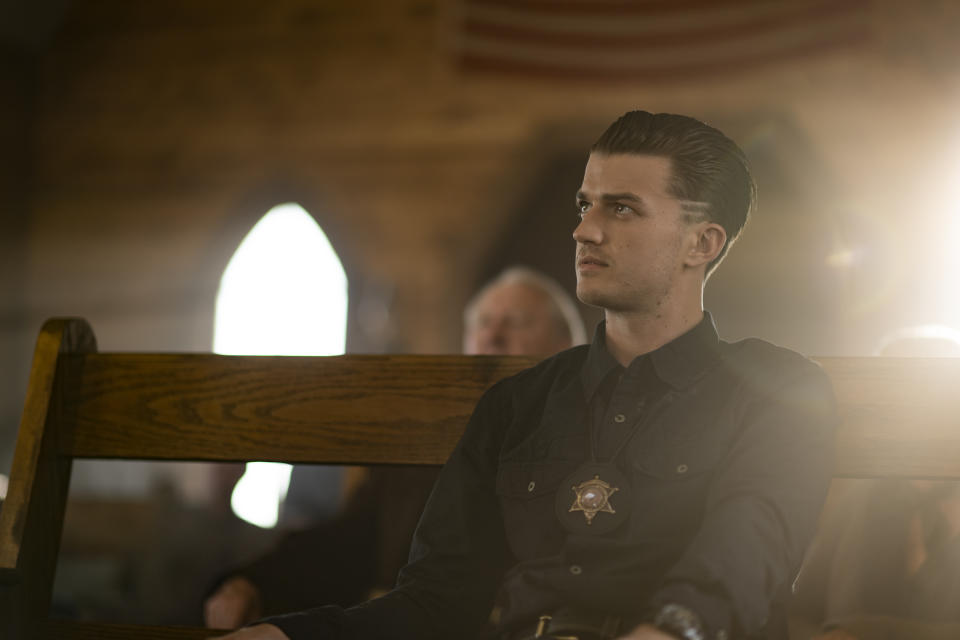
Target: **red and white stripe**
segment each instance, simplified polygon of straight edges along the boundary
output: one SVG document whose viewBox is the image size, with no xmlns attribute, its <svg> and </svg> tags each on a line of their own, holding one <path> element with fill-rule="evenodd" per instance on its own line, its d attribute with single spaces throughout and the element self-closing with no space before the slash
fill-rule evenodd
<svg viewBox="0 0 960 640">
<path fill-rule="evenodd" d="M 539 76 L 579 77 L 602 79 L 664 79 L 729 71 L 864 45 L 869 38 L 869 0 L 636 0 L 461 0 L 456 48 L 458 63 L 462 69 Z"/>
</svg>

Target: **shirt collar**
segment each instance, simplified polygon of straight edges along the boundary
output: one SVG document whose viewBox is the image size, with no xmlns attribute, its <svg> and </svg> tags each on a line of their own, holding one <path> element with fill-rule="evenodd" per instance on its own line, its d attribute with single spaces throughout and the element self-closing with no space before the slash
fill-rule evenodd
<svg viewBox="0 0 960 640">
<path fill-rule="evenodd" d="M 675 389 L 686 388 L 707 372 L 719 358 L 719 338 L 712 316 L 705 311 L 701 322 L 684 334 L 667 343 L 650 353 L 639 356 L 631 363 L 629 370 L 639 365 L 642 359 L 649 359 L 658 378 Z M 581 378 L 586 399 L 591 399 L 604 379 L 614 370 L 623 369 L 606 347 L 605 334 L 605 322 L 601 321 L 597 326 L 587 357 L 581 370 Z"/>
</svg>

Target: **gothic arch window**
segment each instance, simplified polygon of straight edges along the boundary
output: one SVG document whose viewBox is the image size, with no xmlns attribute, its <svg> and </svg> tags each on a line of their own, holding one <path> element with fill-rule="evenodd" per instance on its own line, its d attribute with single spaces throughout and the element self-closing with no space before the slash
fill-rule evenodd
<svg viewBox="0 0 960 640">
<path fill-rule="evenodd" d="M 248 233 L 229 262 L 222 277 L 215 307 L 214 349 L 215 353 L 245 355 L 335 355 L 344 353 L 347 316 L 347 278 L 339 257 L 319 225 L 299 204 L 289 203 L 273 207 Z"/>
<path fill-rule="evenodd" d="M 339 257 L 317 222 L 298 203 L 276 205 L 257 222 L 240 244 L 223 273 L 215 305 L 213 349 L 214 353 L 240 355 L 336 355 L 345 352 L 347 312 L 347 278 Z M 231 498 L 231 506 L 239 518 L 268 529 L 277 524 L 280 503 L 286 494 L 291 470 L 290 465 L 256 462 L 248 464 L 244 475 L 236 485 Z"/>
</svg>

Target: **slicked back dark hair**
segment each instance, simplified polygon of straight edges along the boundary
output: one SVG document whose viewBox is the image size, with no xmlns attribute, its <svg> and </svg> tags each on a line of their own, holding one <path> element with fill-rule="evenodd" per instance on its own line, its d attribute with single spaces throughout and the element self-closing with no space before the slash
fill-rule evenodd
<svg viewBox="0 0 960 640">
<path fill-rule="evenodd" d="M 679 199 L 706 203 L 706 208 L 686 207 L 692 219 L 707 219 L 722 226 L 727 233 L 727 240 L 719 255 L 707 267 L 705 275 L 709 276 L 725 256 L 729 248 L 739 235 L 756 203 L 756 187 L 744 153 L 734 142 L 718 130 L 688 116 L 662 113 L 654 114 L 639 110 L 626 113 L 612 124 L 591 148 L 591 152 L 607 155 L 622 154 L 645 155 L 664 157 L 671 161 L 671 193 Z"/>
</svg>

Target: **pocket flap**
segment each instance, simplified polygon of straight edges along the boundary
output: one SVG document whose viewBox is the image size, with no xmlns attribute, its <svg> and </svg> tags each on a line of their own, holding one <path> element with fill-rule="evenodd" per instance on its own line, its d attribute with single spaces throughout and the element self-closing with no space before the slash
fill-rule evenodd
<svg viewBox="0 0 960 640">
<path fill-rule="evenodd" d="M 497 491 L 499 495 L 515 498 L 534 498 L 553 493 L 564 478 L 572 472 L 576 465 L 572 465 L 553 463 L 540 463 L 516 462 L 501 464 L 497 474 Z"/>
<path fill-rule="evenodd" d="M 680 479 L 695 476 L 714 471 L 722 454 L 713 447 L 693 446 L 683 446 L 657 450 L 633 460 L 633 466 L 644 474 L 663 479 Z"/>
</svg>

